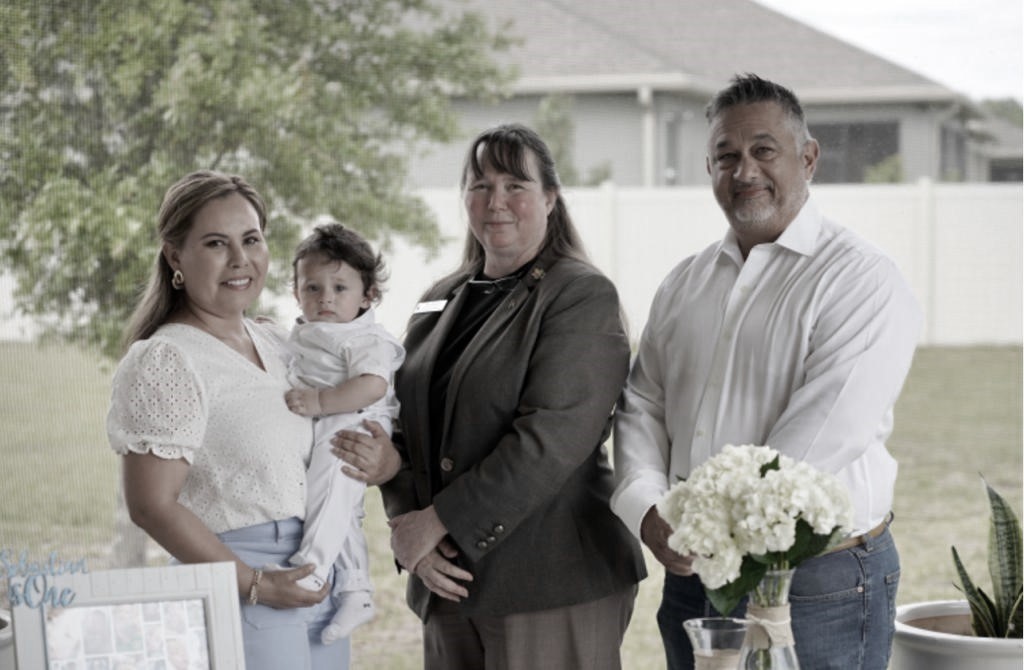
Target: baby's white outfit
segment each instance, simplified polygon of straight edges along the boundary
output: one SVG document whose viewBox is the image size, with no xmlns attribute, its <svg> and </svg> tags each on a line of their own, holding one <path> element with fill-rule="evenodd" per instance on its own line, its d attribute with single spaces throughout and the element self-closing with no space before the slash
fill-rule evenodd
<svg viewBox="0 0 1024 670">
<path fill-rule="evenodd" d="M 341 470 L 342 462 L 331 451 L 331 439 L 337 431 L 344 429 L 367 431 L 361 426 L 364 419 L 376 420 L 389 435 L 400 408 L 393 389 L 393 376 L 404 359 L 404 349 L 398 341 L 376 322 L 373 310 L 369 309 L 349 323 L 301 322 L 293 328 L 287 343 L 292 357 L 289 368 L 289 381 L 294 387 L 333 388 L 348 380 L 364 374 L 376 375 L 389 382 L 385 396 L 361 411 L 323 416 L 314 421 L 314 443 L 307 475 L 306 510 L 303 538 L 299 549 L 291 559 L 292 565 L 315 564 L 314 574 L 322 585 L 328 578 L 333 563 L 336 573 L 332 597 L 339 601 L 338 619 L 346 618 L 346 600 L 360 603 L 359 607 L 372 611 L 367 545 L 362 531 L 364 484 L 343 474 Z M 347 630 L 329 632 L 329 625 L 324 637 L 347 637 Z M 347 598 L 347 592 L 364 592 L 366 597 Z M 355 625 L 369 619 L 357 616 Z"/>
</svg>

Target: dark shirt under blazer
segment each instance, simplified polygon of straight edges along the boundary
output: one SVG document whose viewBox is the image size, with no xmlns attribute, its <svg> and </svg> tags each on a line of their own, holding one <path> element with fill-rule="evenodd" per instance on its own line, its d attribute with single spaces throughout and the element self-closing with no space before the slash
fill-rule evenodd
<svg viewBox="0 0 1024 670">
<path fill-rule="evenodd" d="M 425 311 L 411 316 L 405 341 L 406 359 L 395 380 L 402 411 L 395 440 L 406 462 L 401 472 L 381 489 L 389 517 L 433 504 L 460 552 L 459 563 L 475 576 L 461 610 L 467 614 L 502 615 L 540 610 L 592 601 L 629 587 L 647 576 L 639 544 L 608 507 L 614 481 L 603 444 L 610 432 L 611 412 L 628 373 L 629 345 L 621 323 L 617 292 L 609 280 L 585 262 L 542 254 L 515 288 L 507 293 L 454 364 L 443 416 L 429 416 L 429 390 L 433 366 L 465 299 L 467 275 L 446 280 L 431 288 L 422 301 L 448 301 L 440 311 Z M 409 576 L 408 604 L 423 620 L 427 617 L 432 596 L 418 577 Z M 430 424 L 442 420 L 439 464 L 441 487 L 431 484 Z"/>
</svg>

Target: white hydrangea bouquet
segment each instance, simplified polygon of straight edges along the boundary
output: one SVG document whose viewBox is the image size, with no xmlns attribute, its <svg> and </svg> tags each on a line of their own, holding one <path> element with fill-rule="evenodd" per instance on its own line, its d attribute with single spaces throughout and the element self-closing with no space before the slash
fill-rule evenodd
<svg viewBox="0 0 1024 670">
<path fill-rule="evenodd" d="M 781 454 L 767 446 L 729 446 L 695 469 L 689 478 L 675 484 L 657 505 L 658 512 L 674 530 L 667 544 L 681 555 L 695 555 L 693 570 L 699 575 L 711 602 L 719 612 L 727 616 L 745 595 L 756 587 L 769 569 L 791 569 L 806 559 L 816 556 L 840 541 L 851 523 L 852 509 L 846 489 L 835 477 Z"/>
</svg>

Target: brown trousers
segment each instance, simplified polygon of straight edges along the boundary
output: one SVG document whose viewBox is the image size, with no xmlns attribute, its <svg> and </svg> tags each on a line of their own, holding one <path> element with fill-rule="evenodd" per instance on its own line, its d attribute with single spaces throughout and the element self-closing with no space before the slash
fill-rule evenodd
<svg viewBox="0 0 1024 670">
<path fill-rule="evenodd" d="M 637 589 L 636 585 L 595 601 L 542 611 L 500 616 L 462 616 L 456 604 L 446 601 L 434 607 L 424 626 L 424 669 L 430 670 L 621 670 L 620 647 L 632 614 Z"/>
</svg>

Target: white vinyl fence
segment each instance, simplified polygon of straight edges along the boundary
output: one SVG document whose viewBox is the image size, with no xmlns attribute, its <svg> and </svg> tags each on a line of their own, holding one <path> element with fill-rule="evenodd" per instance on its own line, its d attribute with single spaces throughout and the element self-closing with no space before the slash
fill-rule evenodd
<svg viewBox="0 0 1024 670">
<path fill-rule="evenodd" d="M 936 184 L 925 181 L 915 184 L 885 185 L 812 185 L 812 194 L 823 214 L 853 230 L 889 254 L 903 272 L 927 314 L 922 345 L 1022 344 L 1022 186 L 1018 184 Z M 593 260 L 616 283 L 635 339 L 645 324 L 650 301 L 661 280 L 676 263 L 722 237 L 727 224 L 708 187 L 644 189 L 608 187 L 566 190 L 568 207 Z M 466 224 L 458 190 L 422 190 L 421 195 L 436 213 L 447 241 L 440 256 L 428 262 L 421 251 L 397 244 L 387 259 L 392 273 L 378 316 L 391 331 L 399 335 L 421 292 L 434 280 L 459 263 Z"/>
<path fill-rule="evenodd" d="M 812 195 L 825 215 L 850 228 L 894 257 L 927 313 L 922 345 L 1022 344 L 1022 184 L 935 184 L 924 180 L 917 184 L 881 185 L 812 185 Z M 638 337 L 646 320 L 649 303 L 660 281 L 676 263 L 722 237 L 727 225 L 708 187 L 664 188 L 660 189 L 605 187 L 567 190 L 564 196 L 593 261 L 617 284 L 634 339 Z M 395 334 L 399 336 L 423 289 L 459 263 L 465 231 L 461 197 L 457 189 L 427 189 L 419 193 L 436 214 L 446 241 L 436 259 L 425 259 L 424 252 L 397 240 L 386 258 L 392 274 L 377 316 Z M 11 315 L 10 278 L 0 277 L 0 339 L 31 337 L 32 325 Z M 278 302 L 281 316 L 296 314 L 295 302 L 288 296 Z"/>
</svg>

